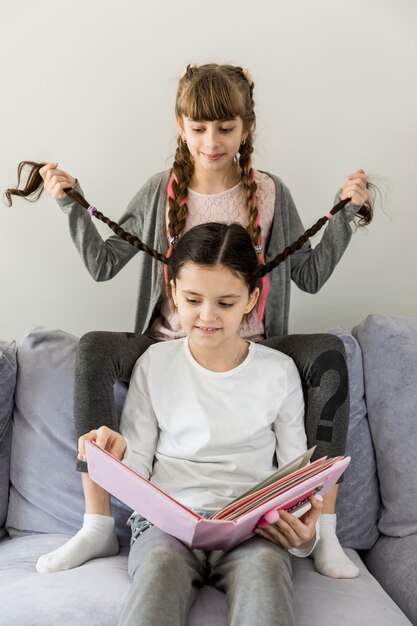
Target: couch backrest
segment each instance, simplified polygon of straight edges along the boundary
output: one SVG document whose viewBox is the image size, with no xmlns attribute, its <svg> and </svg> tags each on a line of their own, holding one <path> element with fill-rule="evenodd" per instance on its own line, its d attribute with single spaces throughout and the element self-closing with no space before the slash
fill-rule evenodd
<svg viewBox="0 0 417 626">
<path fill-rule="evenodd" d="M 379 489 L 374 449 L 367 416 L 367 409 L 365 401 L 365 390 L 361 348 L 357 340 L 348 332 L 341 329 L 331 331 L 343 340 L 347 356 L 349 375 L 350 419 L 347 441 L 346 454 L 351 456 L 351 462 L 345 474 L 344 479 L 340 486 L 337 502 L 337 532 L 340 540 L 344 546 L 359 549 L 370 549 L 379 537 L 378 522 L 380 507 Z"/>
<path fill-rule="evenodd" d="M 27 334 L 20 342 L 18 348 L 18 372 L 13 416 L 11 461 L 10 466 L 10 499 L 6 525 L 10 535 L 14 536 L 34 532 L 74 534 L 82 524 L 84 505 L 80 475 L 75 469 L 77 443 L 73 422 L 73 370 L 78 338 L 63 331 L 37 328 Z M 118 526 L 119 539 L 124 546 L 129 543 L 130 536 L 125 523 L 130 511 L 123 505 L 114 501 L 113 508 Z M 126 390 L 119 384 L 117 390 L 118 397 L 123 396 Z"/>
<path fill-rule="evenodd" d="M 417 318 L 376 314 L 369 316 L 353 330 L 361 346 L 363 354 L 367 405 L 370 426 L 375 447 L 381 496 L 383 504 L 379 524 L 380 533 L 394 537 L 402 537 L 417 534 L 417 528 Z"/>
<path fill-rule="evenodd" d="M 16 360 L 16 344 L 14 341 L 8 342 L 0 341 L 0 538 L 4 533 L 4 526 L 8 506 L 9 492 L 9 479 L 10 459 L 11 437 L 11 423 L 17 367 Z"/>
<path fill-rule="evenodd" d="M 11 535 L 39 532 L 73 534 L 81 527 L 84 504 L 80 476 L 75 470 L 76 440 L 72 417 L 73 371 L 78 338 L 62 331 L 38 328 L 25 335 L 18 347 L 18 371 L 13 418 L 12 448 L 10 472 L 11 483 L 7 527 Z M 378 537 L 377 521 L 379 508 L 379 500 L 374 453 L 367 419 L 364 398 L 362 360 L 359 344 L 350 333 L 340 330 L 332 331 L 343 339 L 347 351 L 350 376 L 351 413 L 347 453 L 353 457 L 340 490 L 338 501 L 338 533 L 344 545 L 360 549 L 370 548 Z M 129 543 L 129 533 L 125 523 L 130 511 L 123 505 L 113 500 L 118 533 L 122 546 Z M 116 395 L 120 412 L 126 392 L 125 385 L 117 384 Z"/>
</svg>

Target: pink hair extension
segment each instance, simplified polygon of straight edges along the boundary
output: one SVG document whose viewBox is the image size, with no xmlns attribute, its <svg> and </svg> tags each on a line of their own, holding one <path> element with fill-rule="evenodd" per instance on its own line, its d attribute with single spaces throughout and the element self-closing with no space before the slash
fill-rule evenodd
<svg viewBox="0 0 417 626">
<path fill-rule="evenodd" d="M 173 189 L 173 180 L 175 180 L 178 184 L 177 176 L 176 178 L 175 173 L 170 179 L 167 186 L 167 192 L 169 197 L 174 200 L 176 199 L 175 196 Z M 181 202 L 179 205 L 180 207 L 187 203 L 187 197 L 185 197 Z"/>
<path fill-rule="evenodd" d="M 178 179 L 174 173 L 170 178 L 167 187 L 167 193 L 169 198 L 175 201 L 175 195 L 173 189 L 173 179 L 178 183 Z M 169 280 L 168 269 L 168 265 L 164 265 L 164 276 L 165 284 L 168 285 Z M 173 251 L 173 244 L 170 240 L 170 244 L 166 256 L 168 259 L 172 255 Z M 183 206 L 188 201 L 186 196 L 181 202 L 179 206 Z M 169 239 L 169 232 L 167 232 L 167 236 Z"/>
</svg>

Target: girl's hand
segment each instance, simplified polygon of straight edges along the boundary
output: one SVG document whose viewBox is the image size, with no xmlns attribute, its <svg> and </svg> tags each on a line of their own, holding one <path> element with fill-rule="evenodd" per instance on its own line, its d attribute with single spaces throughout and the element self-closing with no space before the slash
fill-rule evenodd
<svg viewBox="0 0 417 626">
<path fill-rule="evenodd" d="M 103 426 L 96 430 L 93 430 L 80 437 L 78 443 L 78 459 L 82 461 L 86 461 L 85 444 L 86 441 L 93 441 L 101 448 L 105 450 L 120 460 L 123 459 L 127 446 L 125 438 L 119 433 L 105 426 Z"/>
<path fill-rule="evenodd" d="M 310 541 L 314 538 L 316 530 L 316 523 L 320 515 L 322 507 L 322 497 L 313 496 L 310 500 L 311 504 L 311 509 L 305 513 L 302 517 L 298 518 L 284 510 L 278 510 L 279 518 L 273 525 L 272 523 L 265 527 L 259 526 L 255 529 L 255 533 L 279 545 L 284 548 L 297 548 Z"/>
<path fill-rule="evenodd" d="M 350 197 L 351 204 L 357 206 L 362 206 L 369 200 L 369 195 L 367 187 L 368 176 L 363 169 L 359 169 L 349 176 L 345 184 L 343 185 L 341 193 L 339 195 L 341 201 Z"/>
<path fill-rule="evenodd" d="M 67 188 L 71 188 L 75 187 L 77 180 L 68 173 L 58 169 L 58 163 L 54 162 L 51 162 L 44 165 L 39 171 L 44 181 L 44 188 L 46 192 L 56 199 L 63 199 L 66 195 L 63 190 Z"/>
</svg>

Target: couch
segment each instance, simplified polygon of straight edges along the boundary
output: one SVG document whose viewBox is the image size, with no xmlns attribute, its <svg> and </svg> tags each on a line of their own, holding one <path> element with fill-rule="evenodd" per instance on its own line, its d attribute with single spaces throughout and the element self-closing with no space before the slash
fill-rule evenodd
<svg viewBox="0 0 417 626">
<path fill-rule="evenodd" d="M 82 522 L 83 500 L 79 474 L 74 471 L 76 443 L 72 420 L 73 365 L 78 338 L 63 331 L 38 327 L 33 329 L 18 342 L 0 341 L 0 624 L 7 626 L 71 626 L 75 624 L 114 626 L 129 585 L 127 562 L 129 535 L 125 522 L 130 512 L 120 502 L 112 501 L 121 548 L 118 556 L 93 560 L 78 568 L 53 574 L 38 574 L 34 566 L 39 556 L 58 547 L 77 531 Z M 332 331 L 343 339 L 346 348 L 350 377 L 351 413 L 347 452 L 353 458 L 340 489 L 338 501 L 338 535 L 347 552 L 360 569 L 360 577 L 350 580 L 333 580 L 316 573 L 312 559 L 293 558 L 294 600 L 297 625 L 404 626 L 417 622 L 417 319 L 396 316 L 370 315 L 350 332 L 339 329 Z M 197 602 L 191 610 L 187 626 L 222 626 L 226 625 L 224 593 L 207 586 L 200 590 Z M 115 390 L 119 411 L 123 403 L 126 387 L 118 382 Z"/>
</svg>

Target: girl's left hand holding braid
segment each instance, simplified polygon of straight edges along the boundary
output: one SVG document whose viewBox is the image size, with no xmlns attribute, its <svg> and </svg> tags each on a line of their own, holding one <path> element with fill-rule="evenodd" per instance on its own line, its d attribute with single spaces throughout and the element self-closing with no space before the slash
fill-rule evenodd
<svg viewBox="0 0 417 626">
<path fill-rule="evenodd" d="M 65 171 L 58 169 L 58 162 L 50 162 L 44 164 L 42 168 L 40 168 L 39 173 L 44 181 L 44 188 L 47 193 L 56 199 L 62 199 L 66 196 L 64 189 L 75 187 L 77 180 Z"/>
<path fill-rule="evenodd" d="M 349 198 L 352 205 L 359 206 L 363 206 L 369 199 L 369 194 L 367 186 L 368 177 L 363 169 L 359 169 L 349 176 L 347 180 L 343 186 L 339 195 L 340 201 Z"/>
</svg>

